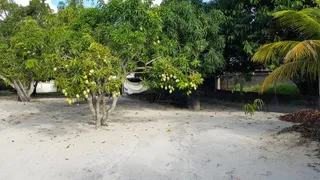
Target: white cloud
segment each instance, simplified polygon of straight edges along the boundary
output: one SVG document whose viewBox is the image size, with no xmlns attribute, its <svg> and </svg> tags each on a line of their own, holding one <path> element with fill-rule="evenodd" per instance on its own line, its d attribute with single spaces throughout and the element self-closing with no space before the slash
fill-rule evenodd
<svg viewBox="0 0 320 180">
<path fill-rule="evenodd" d="M 15 0 L 16 3 L 22 5 L 22 6 L 26 6 L 29 5 L 29 1 L 31 0 Z M 57 12 L 57 6 L 52 3 L 51 0 L 46 0 L 46 2 L 50 7 L 50 8 L 54 10 L 54 12 Z"/>
<path fill-rule="evenodd" d="M 50 7 L 50 8 L 54 10 L 54 12 L 57 12 L 57 6 L 52 3 L 51 0 L 46 0 L 46 2 Z"/>
<path fill-rule="evenodd" d="M 29 0 L 15 0 L 16 3 L 22 5 L 23 6 L 27 6 L 29 4 Z"/>
<path fill-rule="evenodd" d="M 163 0 L 153 0 L 153 3 L 156 5 L 160 5 L 162 1 Z"/>
<path fill-rule="evenodd" d="M 160 5 L 161 4 L 163 0 L 153 0 L 153 4 L 156 5 Z M 104 0 L 105 3 L 108 3 L 110 1 L 108 0 Z"/>
</svg>

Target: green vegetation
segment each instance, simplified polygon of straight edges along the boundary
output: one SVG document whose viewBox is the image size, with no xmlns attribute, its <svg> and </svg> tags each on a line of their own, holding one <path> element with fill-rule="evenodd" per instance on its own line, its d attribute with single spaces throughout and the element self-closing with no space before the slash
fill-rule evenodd
<svg viewBox="0 0 320 180">
<path fill-rule="evenodd" d="M 227 18 L 222 25 L 222 32 L 226 38 L 226 44 L 224 54 L 224 56 L 227 62 L 225 70 L 230 73 L 240 74 L 244 78 L 256 69 L 259 65 L 251 61 L 253 55 L 256 51 L 258 47 L 268 42 L 285 38 L 289 35 L 281 32 L 281 28 L 280 28 L 274 24 L 271 14 L 278 11 L 291 9 L 295 11 L 304 7 L 309 7 L 315 5 L 313 0 L 272 0 L 267 1 L 263 0 L 216 0 L 211 2 L 212 7 L 223 11 Z"/>
<path fill-rule="evenodd" d="M 298 95 L 300 94 L 299 90 L 296 85 L 284 84 L 277 84 L 276 86 L 276 94 L 291 95 Z M 248 86 L 244 86 L 243 91 L 246 92 L 255 92 L 259 93 L 261 90 L 261 85 L 257 84 L 256 85 Z M 273 85 L 272 85 L 265 88 L 264 93 L 269 94 L 273 94 L 275 93 L 274 90 L 275 90 Z M 233 91 L 240 91 L 240 84 L 237 84 Z"/>
<path fill-rule="evenodd" d="M 5 81 L 15 89 L 21 101 L 30 101 L 35 81 L 43 81 L 54 79 L 56 85 L 67 98 L 67 101 L 71 104 L 76 101 L 86 100 L 93 114 L 96 125 L 105 125 L 109 113 L 115 108 L 122 84 L 128 74 L 137 72 L 141 75 L 141 79 L 151 88 L 162 88 L 170 93 L 177 91 L 189 95 L 196 90 L 203 81 L 203 76 L 211 75 L 224 66 L 223 52 L 224 44 L 224 39 L 220 33 L 220 25 L 224 19 L 223 13 L 215 9 L 206 9 L 204 4 L 200 2 L 182 1 L 166 1 L 160 6 L 153 6 L 151 1 L 133 0 L 112 0 L 107 3 L 100 1 L 97 7 L 84 9 L 82 1 L 75 1 L 71 0 L 61 5 L 57 13 L 53 13 L 44 1 L 32 0 L 27 7 L 19 6 L 8 0 L 1 0 L 0 15 L 6 15 L 0 18 L 0 78 Z M 113 100 L 112 106 L 107 107 L 107 100 Z"/>
<path fill-rule="evenodd" d="M 264 106 L 264 102 L 260 99 L 255 99 L 253 103 L 251 105 L 250 103 L 246 104 L 243 107 L 243 111 L 244 109 L 245 114 L 250 114 L 251 116 L 255 114 L 254 113 L 257 111 L 255 110 L 262 110 L 263 106 Z"/>
<path fill-rule="evenodd" d="M 48 5 L 37 0 L 31 1 L 29 6 L 25 7 L 18 6 L 11 1 L 1 0 L 0 15 L 6 15 L 5 19 L 0 17 L 0 78 L 3 80 L 16 90 L 21 101 L 30 101 L 30 96 L 34 89 L 34 84 L 35 80 L 47 80 L 50 76 L 51 69 L 43 56 L 47 49 L 46 42 L 46 34 L 44 26 L 44 17 L 50 14 L 51 11 Z"/>
<path fill-rule="evenodd" d="M 292 37 L 287 40 L 279 41 L 266 44 L 259 48 L 253 57 L 253 61 L 256 62 L 268 64 L 279 62 L 279 67 L 274 70 L 265 80 L 261 88 L 262 91 L 275 82 L 281 80 L 291 79 L 300 82 L 313 81 L 317 81 L 320 75 L 319 50 L 320 50 L 320 37 L 319 33 L 320 27 L 320 9 L 317 7 L 313 8 L 306 8 L 299 11 L 289 10 L 280 11 L 272 14 L 282 28 L 288 31 L 293 31 L 296 35 L 296 37 Z M 317 89 L 315 86 L 311 90 Z M 303 88 L 311 88 L 306 86 Z"/>
<path fill-rule="evenodd" d="M 232 73 L 240 79 L 246 79 L 256 68 L 270 68 L 270 66 L 278 66 L 283 60 L 283 56 L 278 56 L 279 58 L 267 63 L 265 61 L 261 63 L 257 61 L 251 61 L 256 51 L 261 45 L 272 42 L 277 42 L 283 40 L 301 40 L 298 33 L 293 33 L 290 27 L 298 27 L 305 22 L 299 20 L 292 16 L 291 21 L 287 21 L 287 28 L 274 22 L 272 14 L 279 11 L 288 10 L 300 10 L 304 8 L 309 8 L 317 6 L 317 1 L 313 0 L 272 0 L 267 1 L 261 0 L 216 0 L 211 3 L 213 7 L 223 11 L 227 18 L 227 20 L 221 25 L 222 31 L 226 38 L 226 44 L 224 52 L 224 56 L 226 60 L 226 68 L 222 70 Z M 309 80 L 309 76 L 300 76 L 296 78 L 288 78 L 295 82 L 302 94 L 314 94 L 313 90 L 316 86 L 311 86 L 313 82 Z M 318 32 L 316 26 L 309 24 L 305 24 L 304 26 L 315 32 Z M 312 21 L 312 19 L 305 18 L 308 21 Z M 262 59 L 265 57 L 262 54 Z M 268 84 L 264 86 L 267 88 Z M 282 20 L 286 23 L 285 19 Z M 318 17 L 317 15 L 313 17 Z"/>
<path fill-rule="evenodd" d="M 70 104 L 76 101 L 87 100 L 97 125 L 105 125 L 109 113 L 115 108 L 121 85 L 124 81 L 126 76 L 131 73 L 138 73 L 145 84 L 154 89 L 162 89 L 170 93 L 176 91 L 189 95 L 197 91 L 204 80 L 226 72 L 236 74 L 242 82 L 251 76 L 254 69 L 258 67 L 268 67 L 274 70 L 260 87 L 266 92 L 273 93 L 273 84 L 284 79 L 290 79 L 296 83 L 301 93 L 315 89 L 305 85 L 316 79 L 320 74 L 319 52 L 320 48 L 319 33 L 320 27 L 318 1 L 306 0 L 276 0 L 272 1 L 252 0 L 219 0 L 208 3 L 200 1 L 178 0 L 164 0 L 160 6 L 154 6 L 151 0 L 111 0 L 107 2 L 99 1 L 96 7 L 84 8 L 83 1 L 70 0 L 59 3 L 59 11 L 54 13 L 44 1 L 36 0 L 31 0 L 29 5 L 25 7 L 18 5 L 10 0 L 0 0 L 0 78 L 16 90 L 21 101 L 30 101 L 35 82 L 54 79 L 58 87 L 67 98 Z M 298 89 L 280 83 L 277 87 L 277 93 L 288 94 L 298 94 Z M 257 91 L 258 86 L 245 87 L 243 91 Z M 112 106 L 107 106 L 107 100 L 113 100 Z M 277 20 L 278 24 L 274 23 L 273 18 Z"/>
</svg>

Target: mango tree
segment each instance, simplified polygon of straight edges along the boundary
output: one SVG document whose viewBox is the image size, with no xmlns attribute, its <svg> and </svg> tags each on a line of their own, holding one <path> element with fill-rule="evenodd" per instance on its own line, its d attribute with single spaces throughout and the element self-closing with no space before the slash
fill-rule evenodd
<svg viewBox="0 0 320 180">
<path fill-rule="evenodd" d="M 107 118 L 109 113 L 114 110 L 119 94 L 120 96 L 121 80 L 121 68 L 119 59 L 112 56 L 109 49 L 100 44 L 93 42 L 89 47 L 87 51 L 84 51 L 77 57 L 72 58 L 67 56 L 55 61 L 54 71 L 56 75 L 55 78 L 56 85 L 60 88 L 66 97 L 71 97 L 66 100 L 71 104 L 76 101 L 87 100 L 90 109 L 92 113 L 97 126 L 103 125 L 107 125 Z M 113 102 L 111 106 L 107 108 L 107 103 L 113 96 Z"/>
<path fill-rule="evenodd" d="M 78 17 L 84 11 L 80 7 L 79 9 L 66 7 L 68 8 L 59 10 L 58 14 L 54 15 L 48 19 L 49 32 L 50 36 L 48 41 L 48 45 L 51 50 L 47 52 L 46 57 L 51 63 L 52 70 L 56 85 L 67 98 L 67 101 L 71 104 L 77 101 L 87 101 L 95 122 L 97 126 L 103 125 L 107 125 L 107 121 L 109 113 L 114 110 L 120 93 L 122 73 L 121 62 L 118 58 L 112 55 L 108 47 L 94 41 L 94 40 L 87 29 L 77 29 L 75 25 Z M 113 99 L 112 105 L 109 107 L 106 103 L 111 99 Z"/>
<path fill-rule="evenodd" d="M 19 6 L 10 0 L 0 0 L 0 50 L 0 78 L 6 82 L 16 90 L 20 101 L 30 101 L 30 96 L 32 93 L 34 88 L 34 82 L 37 80 L 47 80 L 50 76 L 50 68 L 43 58 L 43 54 L 46 50 L 46 41 L 45 43 L 46 32 L 44 18 L 51 13 L 49 6 L 39 0 L 32 0 L 28 6 L 26 7 Z"/>
<path fill-rule="evenodd" d="M 157 10 L 161 17 L 162 23 L 162 32 L 163 32 L 156 43 L 158 45 L 151 49 L 158 57 L 163 57 L 153 63 L 153 71 L 151 72 L 152 80 L 151 84 L 157 88 L 162 88 L 170 93 L 177 89 L 188 96 L 192 93 L 197 94 L 198 87 L 203 81 L 203 77 L 212 77 L 217 69 L 224 67 L 224 59 L 222 54 L 224 46 L 224 38 L 219 33 L 220 29 L 219 26 L 224 18 L 222 12 L 215 10 L 205 10 L 203 4 L 196 2 L 183 1 L 165 0 Z M 200 102 L 198 97 L 195 94 L 192 99 L 193 101 L 193 106 L 196 110 L 200 108 Z"/>
<path fill-rule="evenodd" d="M 149 49 L 157 44 L 156 43 L 159 39 L 162 28 L 161 17 L 153 7 L 151 1 L 133 0 L 112 0 L 101 7 L 101 24 L 95 28 L 95 33 L 100 35 L 97 39 L 103 44 L 109 46 L 113 53 L 120 58 L 123 71 L 124 77 L 130 73 L 137 70 L 137 68 L 146 66 L 146 63 L 155 58 L 150 52 Z"/>
<path fill-rule="evenodd" d="M 43 52 L 45 48 L 45 38 L 46 34 L 44 29 L 34 20 L 29 18 L 25 21 L 19 23 L 18 28 L 18 32 L 8 40 L 4 38 L 0 41 L 0 49 L 1 53 L 0 62 L 0 77 L 13 87 L 16 90 L 20 101 L 30 101 L 30 95 L 33 93 L 35 80 L 46 79 L 50 76 L 50 68 L 43 58 Z"/>
</svg>

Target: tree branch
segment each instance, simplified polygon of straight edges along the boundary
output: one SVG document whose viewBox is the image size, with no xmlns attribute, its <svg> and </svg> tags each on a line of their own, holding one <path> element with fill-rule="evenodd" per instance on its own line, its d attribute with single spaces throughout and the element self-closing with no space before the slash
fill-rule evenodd
<svg viewBox="0 0 320 180">
<path fill-rule="evenodd" d="M 29 96 L 27 94 L 27 92 L 26 92 L 24 87 L 20 80 L 18 80 L 16 81 L 23 94 L 28 101 L 30 100 Z"/>
<path fill-rule="evenodd" d="M 28 97 L 30 97 L 33 92 L 35 88 L 34 83 L 35 82 L 33 78 L 32 77 L 30 84 L 29 85 L 29 89 L 27 93 Z"/>
<path fill-rule="evenodd" d="M 113 101 L 111 106 L 108 110 L 108 114 L 112 113 L 116 107 L 118 99 L 118 97 L 113 97 Z"/>
<path fill-rule="evenodd" d="M 147 65 L 162 58 L 161 56 L 156 58 L 155 58 L 145 64 Z"/>
<path fill-rule="evenodd" d="M 91 94 L 89 94 L 88 97 L 87 101 L 88 101 L 89 108 L 92 113 L 94 118 L 96 118 L 96 113 L 93 102 L 93 98 Z"/>
<path fill-rule="evenodd" d="M 0 74 L 0 78 L 6 82 L 9 82 L 9 85 L 13 88 L 15 89 L 15 87 L 13 83 L 10 83 L 8 79 L 4 76 Z"/>
</svg>

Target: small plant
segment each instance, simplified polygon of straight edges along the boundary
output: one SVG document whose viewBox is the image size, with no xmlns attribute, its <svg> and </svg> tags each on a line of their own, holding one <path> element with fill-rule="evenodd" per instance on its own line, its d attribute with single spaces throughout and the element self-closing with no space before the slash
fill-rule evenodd
<svg viewBox="0 0 320 180">
<path fill-rule="evenodd" d="M 263 106 L 264 106 L 264 102 L 260 99 L 255 99 L 253 103 L 251 104 L 249 103 L 244 105 L 243 108 L 244 111 L 246 115 L 249 114 L 250 114 L 250 116 L 254 115 L 255 111 L 258 110 L 262 110 Z"/>
<path fill-rule="evenodd" d="M 234 93 L 236 91 L 240 91 L 240 84 L 236 84 L 234 88 L 232 89 L 232 93 Z"/>
</svg>

